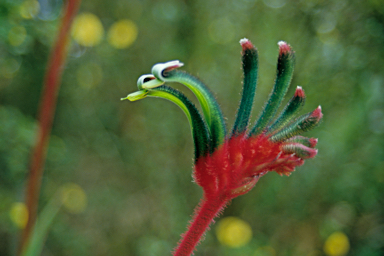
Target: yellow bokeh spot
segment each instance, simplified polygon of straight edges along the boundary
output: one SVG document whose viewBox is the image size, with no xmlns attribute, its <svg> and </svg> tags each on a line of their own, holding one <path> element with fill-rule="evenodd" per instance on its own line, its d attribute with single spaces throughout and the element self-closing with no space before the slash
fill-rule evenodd
<svg viewBox="0 0 384 256">
<path fill-rule="evenodd" d="M 124 19 L 116 22 L 111 26 L 108 32 L 108 43 L 114 47 L 118 49 L 121 49 L 129 47 L 136 39 L 138 34 L 138 29 L 136 25 L 136 24 L 129 20 Z"/>
<path fill-rule="evenodd" d="M 326 255 L 331 256 L 342 256 L 347 254 L 349 250 L 350 246 L 348 237 L 343 233 L 341 232 L 333 232 L 327 239 L 324 245 L 323 249 Z"/>
<path fill-rule="evenodd" d="M 84 191 L 79 185 L 73 183 L 64 184 L 61 190 L 61 198 L 63 205 L 67 210 L 68 211 L 72 213 L 80 213 L 84 211 L 86 209 L 87 205 L 87 197 Z"/>
<path fill-rule="evenodd" d="M 28 221 L 29 213 L 28 215 L 28 210 L 25 204 L 21 202 L 16 202 L 12 204 L 9 214 L 11 220 L 18 228 L 23 229 L 26 225 Z"/>
<path fill-rule="evenodd" d="M 238 218 L 234 217 L 226 217 L 219 221 L 216 231 L 216 235 L 220 243 L 229 247 L 235 248 L 243 246 L 247 244 L 251 240 L 252 236 L 252 229 L 248 223 Z"/>
<path fill-rule="evenodd" d="M 89 13 L 82 13 L 77 16 L 74 20 L 71 33 L 73 38 L 77 43 L 81 45 L 90 47 L 99 44 L 102 39 L 104 33 L 104 29 L 100 20 L 96 15 Z"/>
<path fill-rule="evenodd" d="M 26 29 L 22 26 L 15 26 L 13 27 L 12 27 L 8 34 L 8 42 L 13 46 L 17 46 L 21 45 L 24 41 L 27 35 Z"/>
<path fill-rule="evenodd" d="M 81 68 L 77 69 L 76 76 L 78 84 L 83 87 L 87 88 L 91 88 L 95 86 L 101 82 L 102 80 L 103 75 L 102 68 L 96 63 L 92 62 L 81 66 L 79 67 Z"/>
<path fill-rule="evenodd" d="M 254 256 L 276 256 L 276 251 L 270 246 L 262 246 L 257 249 L 253 255 Z"/>
<path fill-rule="evenodd" d="M 20 6 L 20 7 L 19 11 L 22 18 L 27 19 L 31 19 L 35 17 L 39 12 L 40 8 L 39 2 L 35 0 L 25 0 Z"/>
</svg>

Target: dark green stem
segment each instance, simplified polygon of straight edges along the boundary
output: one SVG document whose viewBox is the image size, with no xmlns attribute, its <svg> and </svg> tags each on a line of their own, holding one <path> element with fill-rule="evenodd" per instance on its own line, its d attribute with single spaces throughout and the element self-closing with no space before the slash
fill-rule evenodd
<svg viewBox="0 0 384 256">
<path fill-rule="evenodd" d="M 269 123 L 273 118 L 285 95 L 287 91 L 291 81 L 294 68 L 294 54 L 292 50 L 282 52 L 280 47 L 280 54 L 278 59 L 277 68 L 277 73 L 275 82 L 274 87 L 268 101 L 265 106 L 262 113 L 256 122 L 253 128 L 250 133 L 251 136 L 256 135 L 262 133 Z"/>
<path fill-rule="evenodd" d="M 247 128 L 252 109 L 255 93 L 257 83 L 258 71 L 258 54 L 256 48 L 248 41 L 242 44 L 244 51 L 243 49 L 242 63 L 244 75 L 242 96 L 234 125 L 231 136 L 236 136 L 243 133 Z"/>
<path fill-rule="evenodd" d="M 288 103 L 274 123 L 268 128 L 268 132 L 272 132 L 276 130 L 278 130 L 290 122 L 301 108 L 304 106 L 305 102 L 305 98 L 304 91 L 300 88 L 302 87 L 298 87 L 298 88 L 295 93 L 295 94 Z"/>
<path fill-rule="evenodd" d="M 283 141 L 294 136 L 310 130 L 317 126 L 322 118 L 321 107 L 319 106 L 315 111 L 305 114 L 300 117 L 295 121 L 272 136 L 271 136 L 270 140 L 274 142 L 278 142 Z"/>
<path fill-rule="evenodd" d="M 191 128 L 194 143 L 195 147 L 195 162 L 200 157 L 206 155 L 209 151 L 209 142 L 210 140 L 206 124 L 202 118 L 199 112 L 195 106 L 185 95 L 178 91 L 170 87 L 166 86 L 161 86 L 154 89 L 148 91 L 147 96 L 153 97 L 157 97 L 165 99 L 171 101 L 180 107 L 186 115 L 189 121 Z"/>
</svg>

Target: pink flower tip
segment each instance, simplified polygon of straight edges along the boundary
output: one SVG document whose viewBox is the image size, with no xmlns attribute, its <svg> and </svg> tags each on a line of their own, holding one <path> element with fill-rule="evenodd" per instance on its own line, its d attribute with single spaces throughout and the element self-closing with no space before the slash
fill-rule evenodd
<svg viewBox="0 0 384 256">
<path fill-rule="evenodd" d="M 311 116 L 316 118 L 320 120 L 321 119 L 323 115 L 321 111 L 322 109 L 320 105 L 312 112 Z"/>
<path fill-rule="evenodd" d="M 291 48 L 289 44 L 288 44 L 284 41 L 280 41 L 278 42 L 279 48 L 279 55 L 286 54 L 288 54 L 291 50 Z"/>
<path fill-rule="evenodd" d="M 245 38 L 244 38 L 240 40 L 240 43 L 242 47 L 243 51 L 248 50 L 255 48 L 254 46 L 249 39 Z"/>
<path fill-rule="evenodd" d="M 306 152 L 308 152 L 308 156 L 304 157 L 307 159 L 315 157 L 317 155 L 318 151 L 317 149 L 312 149 L 311 147 L 311 149 Z"/>
<path fill-rule="evenodd" d="M 305 97 L 305 95 L 304 91 L 301 86 L 297 86 L 295 93 L 295 95 L 293 96 L 303 98 Z"/>
<path fill-rule="evenodd" d="M 313 148 L 317 145 L 318 142 L 318 139 L 316 138 L 311 138 L 309 139 L 310 147 Z"/>
<path fill-rule="evenodd" d="M 318 151 L 317 149 L 311 148 L 303 145 L 299 143 L 288 143 L 290 144 L 285 144 L 283 147 L 283 152 L 287 154 L 295 153 L 294 154 L 294 155 L 302 159 L 307 159 L 315 157 L 317 155 Z"/>
</svg>

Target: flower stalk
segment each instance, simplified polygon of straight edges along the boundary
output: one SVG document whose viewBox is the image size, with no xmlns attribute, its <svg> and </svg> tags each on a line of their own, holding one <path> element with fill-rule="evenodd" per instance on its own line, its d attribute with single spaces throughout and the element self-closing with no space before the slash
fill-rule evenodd
<svg viewBox="0 0 384 256">
<path fill-rule="evenodd" d="M 219 215 L 224 209 L 228 202 L 225 198 L 211 198 L 209 199 L 203 199 L 202 201 L 195 211 L 195 215 L 186 233 L 182 235 L 182 238 L 172 254 L 175 256 L 187 256 L 192 254 L 194 249 L 200 241 L 202 237 L 213 221 L 213 219 Z"/>
<path fill-rule="evenodd" d="M 62 74 L 66 59 L 69 39 L 69 33 L 72 22 L 80 6 L 81 0 L 67 0 L 63 7 L 65 11 L 62 19 L 57 38 L 49 58 L 48 65 L 44 81 L 43 88 L 38 115 L 39 126 L 36 141 L 32 151 L 26 191 L 25 195 L 28 212 L 28 221 L 22 233 L 19 248 L 19 256 L 22 252 L 29 241 L 37 217 L 38 203 L 43 172 L 47 151 L 56 105 L 57 97 L 61 81 Z"/>
<path fill-rule="evenodd" d="M 145 75 L 139 78 L 138 83 L 139 91 L 128 95 L 125 99 L 133 101 L 148 97 L 159 97 L 169 100 L 179 106 L 185 113 L 189 121 L 195 146 L 195 156 L 193 176 L 194 182 L 203 188 L 204 195 L 200 205 L 196 208 L 193 220 L 174 251 L 173 256 L 186 256 L 191 255 L 211 223 L 222 211 L 231 200 L 250 191 L 262 176 L 269 172 L 274 171 L 281 175 L 289 175 L 307 159 L 315 157 L 318 151 L 315 147 L 318 139 L 302 137 L 300 134 L 313 128 L 318 125 L 323 116 L 320 106 L 312 112 L 295 119 L 295 116 L 304 104 L 306 95 L 301 87 L 297 87 L 294 95 L 275 119 L 275 115 L 289 87 L 292 77 L 294 66 L 294 53 L 289 45 L 284 42 L 279 42 L 279 53 L 276 78 L 272 92 L 263 110 L 252 129 L 248 130 L 258 77 L 258 55 L 257 50 L 248 39 L 242 39 L 240 43 L 242 47 L 242 59 L 244 76 L 243 85 L 243 91 L 232 132 L 228 135 L 225 128 L 221 111 L 217 102 L 210 90 L 197 78 L 183 71 L 177 69 L 184 65 L 178 61 L 156 64 L 152 69 L 152 75 Z M 204 114 L 200 115 L 198 110 L 184 94 L 165 85 L 166 82 L 178 82 L 187 86 L 196 95 Z"/>
</svg>

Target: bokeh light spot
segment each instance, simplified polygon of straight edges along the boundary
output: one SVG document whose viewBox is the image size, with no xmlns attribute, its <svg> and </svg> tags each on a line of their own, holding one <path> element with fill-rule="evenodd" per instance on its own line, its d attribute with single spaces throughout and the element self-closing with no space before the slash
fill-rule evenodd
<svg viewBox="0 0 384 256">
<path fill-rule="evenodd" d="M 211 22 L 208 28 L 209 32 L 209 35 L 212 41 L 221 44 L 226 44 L 232 41 L 234 37 L 235 33 L 235 28 L 233 24 L 228 18 L 224 17 L 225 18 L 220 18 L 215 20 Z"/>
<path fill-rule="evenodd" d="M 38 1 L 34 0 L 25 0 L 20 6 L 20 7 L 19 11 L 22 18 L 27 19 L 31 19 L 35 17 L 39 13 L 40 9 L 40 5 Z"/>
<path fill-rule="evenodd" d="M 322 12 L 314 17 L 314 24 L 316 28 L 317 33 L 328 33 L 332 31 L 336 28 L 337 24 L 337 17 L 331 12 Z"/>
<path fill-rule="evenodd" d="M 334 18 L 332 19 L 330 18 L 318 25 L 317 30 L 318 33 L 328 33 L 335 29 L 336 25 L 336 22 Z M 331 17 L 333 17 L 332 15 Z"/>
<path fill-rule="evenodd" d="M 18 70 L 19 70 L 21 63 L 16 60 L 17 59 L 11 58 L 7 58 L 9 59 L 6 59 L 1 62 L 0 63 L 0 74 L 4 77 L 8 79 L 9 79 L 13 78 Z"/>
<path fill-rule="evenodd" d="M 100 20 L 96 15 L 89 13 L 83 13 L 78 15 L 75 19 L 73 23 L 72 31 L 72 36 L 75 41 L 79 44 L 85 46 L 91 47 L 96 45 L 100 43 L 104 34 L 104 29 Z"/>
<path fill-rule="evenodd" d="M 248 223 L 238 218 L 234 217 L 226 217 L 219 221 L 216 231 L 217 237 L 220 243 L 226 246 L 234 248 L 240 247 L 245 245 L 251 240 L 252 236 L 252 229 Z"/>
<path fill-rule="evenodd" d="M 355 213 L 353 206 L 348 203 L 344 201 L 338 203 L 333 207 L 332 207 L 327 215 L 328 219 L 329 218 L 333 225 L 336 229 L 340 229 L 348 226 L 348 225 L 354 221 Z"/>
<path fill-rule="evenodd" d="M 318 33 L 317 35 L 320 41 L 325 44 L 330 45 L 334 45 L 338 43 L 339 39 L 339 34 L 338 30 L 332 30 L 332 32 L 328 33 Z"/>
<path fill-rule="evenodd" d="M 9 214 L 11 220 L 18 228 L 23 229 L 26 225 L 29 217 L 28 210 L 25 204 L 21 202 L 16 202 L 12 204 Z"/>
<path fill-rule="evenodd" d="M 121 49 L 129 47 L 136 39 L 138 34 L 138 29 L 136 25 L 136 24 L 129 20 L 124 19 L 116 22 L 112 25 L 108 31 L 108 43 L 114 47 L 118 49 Z"/>
<path fill-rule="evenodd" d="M 83 189 L 78 185 L 74 183 L 69 183 L 62 186 L 61 194 L 61 198 L 63 205 L 66 209 L 68 211 L 71 213 L 79 213 L 83 212 L 86 208 L 87 204 L 87 197 Z"/>
<path fill-rule="evenodd" d="M 326 255 L 331 256 L 342 256 L 347 254 L 349 250 L 350 246 L 348 237 L 342 232 L 333 232 L 327 239 L 324 245 L 323 249 Z"/>
<path fill-rule="evenodd" d="M 21 45 L 24 41 L 27 35 L 26 29 L 22 26 L 15 26 L 13 27 L 12 27 L 8 34 L 8 41 L 10 44 L 11 45 L 16 47 L 17 46 Z"/>
<path fill-rule="evenodd" d="M 103 75 L 102 68 L 97 63 L 91 62 L 93 63 L 88 63 L 81 66 L 77 69 L 76 77 L 79 85 L 86 88 L 91 88 L 95 86 L 101 82 L 102 80 Z"/>
</svg>

